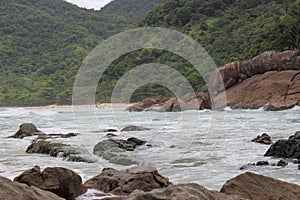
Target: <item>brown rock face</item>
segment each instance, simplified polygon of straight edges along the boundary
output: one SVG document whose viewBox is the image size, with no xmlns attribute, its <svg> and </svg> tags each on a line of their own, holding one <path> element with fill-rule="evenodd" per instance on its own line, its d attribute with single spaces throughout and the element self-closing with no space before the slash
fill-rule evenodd
<svg viewBox="0 0 300 200">
<path fill-rule="evenodd" d="M 155 105 L 158 104 L 164 103 L 164 102 L 168 100 L 163 96 L 159 95 L 160 96 L 156 96 L 151 98 L 147 98 L 129 107 L 129 111 L 131 112 L 134 111 L 143 111 L 145 109 Z"/>
<path fill-rule="evenodd" d="M 12 182 L 12 181 L 6 178 L 2 177 L 0 177 L 0 199 L 3 200 L 54 200 L 63 200 L 63 198 L 61 198 L 53 193 L 46 191 L 40 189 L 35 187 L 31 187 L 27 185 L 16 182 Z"/>
<path fill-rule="evenodd" d="M 289 70 L 285 71 L 280 72 L 274 71 L 267 72 L 263 74 L 255 75 L 248 79 L 242 81 L 227 90 L 226 91 L 227 105 L 233 108 L 238 109 L 257 109 L 263 107 L 267 110 L 280 110 L 290 108 L 296 105 L 300 105 L 300 88 L 299 86 L 300 70 Z M 214 99 L 215 105 L 221 104 L 220 100 L 225 95 L 223 91 Z"/>
<path fill-rule="evenodd" d="M 83 184 L 88 188 L 98 189 L 107 193 L 112 193 L 118 195 L 127 195 L 131 193 L 135 190 L 150 191 L 154 189 L 167 187 L 171 184 L 168 179 L 168 178 L 161 176 L 155 168 L 148 166 L 140 166 L 134 167 L 129 169 L 125 171 L 119 171 L 115 169 L 111 168 L 104 168 L 101 174 L 87 181 Z"/>
<path fill-rule="evenodd" d="M 216 191 L 212 191 L 208 190 L 202 186 L 195 183 L 186 183 L 188 184 L 184 184 L 172 185 L 166 188 L 160 189 L 156 189 L 149 192 L 136 191 L 134 192 L 130 195 L 126 197 L 122 197 L 110 198 L 112 199 L 111 200 L 115 199 L 116 200 L 144 200 L 148 199 L 155 200 L 241 200 L 241 198 L 237 196 L 233 195 L 227 195 Z"/>
<path fill-rule="evenodd" d="M 300 186 L 278 180 L 268 177 L 256 174 L 249 172 L 240 175 L 234 178 L 227 181 L 222 187 L 221 192 L 225 193 L 230 195 L 233 194 L 237 195 L 243 198 L 257 200 L 281 200 L 285 199 L 292 200 L 296 200 L 300 199 Z"/>
<path fill-rule="evenodd" d="M 65 199 L 72 200 L 76 197 L 86 192 L 85 188 L 82 184 L 82 180 L 80 176 L 71 170 L 63 168 L 57 167 L 51 168 L 47 168 L 41 172 L 39 167 L 37 166 L 33 168 L 25 171 L 20 175 L 14 179 L 14 181 L 27 184 L 27 185 L 36 187 L 45 190 L 52 192 Z"/>
</svg>

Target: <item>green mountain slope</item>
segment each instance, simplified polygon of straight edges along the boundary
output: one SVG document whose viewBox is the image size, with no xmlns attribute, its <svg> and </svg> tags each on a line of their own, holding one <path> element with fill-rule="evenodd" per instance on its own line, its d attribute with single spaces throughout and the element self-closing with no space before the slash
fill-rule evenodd
<svg viewBox="0 0 300 200">
<path fill-rule="evenodd" d="M 82 9 L 61 0 L 1 0 L 0 17 L 0 106 L 34 105 L 61 104 L 70 104 L 72 88 L 76 73 L 86 55 L 100 42 L 105 38 L 127 29 L 133 26 L 133 22 L 126 17 L 116 11 L 108 5 L 105 8 L 111 12 L 106 14 L 98 11 Z M 140 6 L 136 17 L 138 18 L 147 13 L 149 6 Z M 126 0 L 111 2 L 111 5 L 120 8 Z"/>
<path fill-rule="evenodd" d="M 204 46 L 219 66 L 236 59 L 244 59 L 252 57 L 266 50 L 281 50 L 291 48 L 299 48 L 300 28 L 300 0 L 176 0 L 114 0 L 100 11 L 82 9 L 61 0 L 1 0 L 0 13 L 0 106 L 12 106 L 62 104 L 71 104 L 72 89 L 77 71 L 85 57 L 96 45 L 104 39 L 117 33 L 138 26 L 159 26 L 174 29 L 187 34 Z M 146 49 L 129 53 L 116 60 L 102 76 L 96 95 L 96 101 L 105 102 L 110 101 L 111 93 L 117 80 L 134 67 L 141 64 L 155 62 L 169 65 L 184 75 L 195 90 L 206 87 L 200 75 L 188 62 L 173 54 L 161 51 Z M 168 89 L 149 84 L 138 89 L 130 100 L 135 101 L 157 94 L 171 96 L 172 94 Z"/>
<path fill-rule="evenodd" d="M 266 50 L 282 50 L 285 48 L 290 48 L 299 47 L 300 7 L 300 0 L 212 0 L 208 1 L 202 0 L 166 0 L 150 12 L 147 17 L 143 20 L 142 26 L 161 26 L 178 30 L 187 34 L 204 46 L 214 59 L 217 65 L 222 65 L 234 59 L 246 59 L 257 55 Z M 293 28 L 294 26 L 294 38 L 290 37 L 290 33 Z M 289 28 L 286 26 L 291 23 Z M 294 42 L 290 42 L 291 38 Z"/>
</svg>

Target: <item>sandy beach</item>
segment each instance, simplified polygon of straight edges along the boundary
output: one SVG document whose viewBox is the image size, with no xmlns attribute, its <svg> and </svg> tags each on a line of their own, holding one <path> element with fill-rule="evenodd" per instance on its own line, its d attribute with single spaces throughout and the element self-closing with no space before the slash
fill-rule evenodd
<svg viewBox="0 0 300 200">
<path fill-rule="evenodd" d="M 74 105 L 75 107 L 90 108 L 103 108 L 101 109 L 108 108 L 126 108 L 134 104 L 135 103 L 102 103 L 100 104 L 81 105 Z M 16 108 L 33 109 L 52 108 L 71 108 L 74 106 L 72 105 L 57 105 L 53 104 L 55 105 L 39 106 L 27 106 L 9 107 L 2 107 L 5 108 Z"/>
</svg>

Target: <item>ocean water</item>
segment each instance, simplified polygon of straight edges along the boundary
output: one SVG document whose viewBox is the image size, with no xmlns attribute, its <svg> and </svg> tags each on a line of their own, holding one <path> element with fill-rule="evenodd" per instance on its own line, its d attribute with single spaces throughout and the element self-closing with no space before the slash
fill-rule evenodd
<svg viewBox="0 0 300 200">
<path fill-rule="evenodd" d="M 80 174 L 84 181 L 99 174 L 104 167 L 113 167 L 119 169 L 124 169 L 129 167 L 112 164 L 103 159 L 92 154 L 93 147 L 101 140 L 107 139 L 106 134 L 102 129 L 114 128 L 119 131 L 115 133 L 120 138 L 136 137 L 147 141 L 151 147 L 145 145 L 128 154 L 142 165 L 151 165 L 157 168 L 162 175 L 166 176 L 174 183 L 196 182 L 210 189 L 219 190 L 227 180 L 246 171 L 238 169 L 245 164 L 263 160 L 267 160 L 271 163 L 275 163 L 280 159 L 263 156 L 269 146 L 251 142 L 252 139 L 264 132 L 268 133 L 274 141 L 287 138 L 300 129 L 300 107 L 278 112 L 268 112 L 261 110 L 233 110 L 227 109 L 223 111 L 189 111 L 173 113 L 147 112 L 130 113 L 121 108 L 107 108 L 103 109 L 95 108 L 75 107 L 71 108 L 0 108 L 0 175 L 12 179 L 24 171 L 37 165 L 42 168 L 59 166 L 69 168 Z M 14 134 L 21 123 L 34 123 L 42 131 L 46 133 L 64 133 L 75 132 L 80 134 L 76 137 L 61 139 L 52 139 L 52 141 L 61 142 L 80 148 L 84 148 L 90 152 L 90 156 L 97 159 L 96 163 L 69 162 L 58 158 L 37 154 L 26 154 L 25 150 L 35 137 L 29 137 L 22 139 L 12 139 L 6 137 Z M 246 170 L 300 185 L 300 174 L 296 164 L 290 163 L 285 168 L 270 166 L 252 167 Z M 136 125 L 150 128 L 150 130 L 137 132 L 121 132 L 120 130 L 129 125 Z M 89 199 L 89 197 L 81 197 L 77 199 Z"/>
</svg>

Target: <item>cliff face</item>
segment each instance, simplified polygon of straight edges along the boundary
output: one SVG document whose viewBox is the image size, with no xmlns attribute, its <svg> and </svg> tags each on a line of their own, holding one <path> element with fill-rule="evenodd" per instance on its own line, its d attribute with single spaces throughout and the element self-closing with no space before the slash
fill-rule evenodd
<svg viewBox="0 0 300 200">
<path fill-rule="evenodd" d="M 300 57 L 298 51 L 288 51 L 277 53 L 274 51 L 267 51 L 250 60 L 233 62 L 226 65 L 211 73 L 208 77 L 208 84 L 211 92 L 205 91 L 200 91 L 195 95 L 187 94 L 180 98 L 172 98 L 168 100 L 162 97 L 165 101 L 157 101 L 157 97 L 146 99 L 130 107 L 128 111 L 158 110 L 159 111 L 173 111 L 173 112 L 192 109 L 200 110 L 205 109 L 222 109 L 226 106 L 236 109 L 257 109 L 262 107 L 266 110 L 276 111 L 291 108 L 297 105 L 300 106 Z"/>
<path fill-rule="evenodd" d="M 218 70 L 224 83 L 225 91 L 220 91 L 221 85 L 222 83 L 216 79 L 212 78 L 209 79 L 210 88 L 216 92 L 215 97 L 212 98 L 217 108 L 220 108 L 225 98 L 227 99 L 226 105 L 235 109 L 256 109 L 261 107 L 265 107 L 265 110 L 279 110 L 291 108 L 296 105 L 300 105 L 300 56 L 298 56 L 298 51 L 288 51 L 277 53 L 273 51 L 268 51 L 250 60 L 239 62 L 237 61 L 226 65 Z"/>
</svg>

